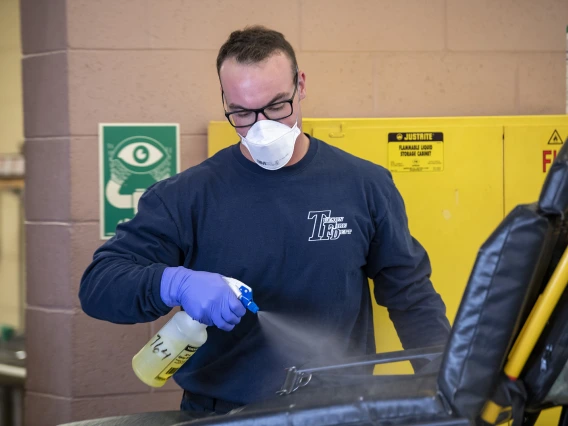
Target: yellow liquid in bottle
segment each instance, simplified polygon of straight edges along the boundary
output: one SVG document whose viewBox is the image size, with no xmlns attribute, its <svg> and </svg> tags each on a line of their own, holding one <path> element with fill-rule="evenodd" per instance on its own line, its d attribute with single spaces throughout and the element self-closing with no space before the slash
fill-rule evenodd
<svg viewBox="0 0 568 426">
<path fill-rule="evenodd" d="M 206 340 L 207 336 L 204 325 L 193 320 L 184 312 L 177 312 L 168 323 L 133 357 L 132 364 L 133 370 L 139 379 L 146 384 L 153 387 L 162 387 L 173 374 L 178 371 Z"/>
</svg>

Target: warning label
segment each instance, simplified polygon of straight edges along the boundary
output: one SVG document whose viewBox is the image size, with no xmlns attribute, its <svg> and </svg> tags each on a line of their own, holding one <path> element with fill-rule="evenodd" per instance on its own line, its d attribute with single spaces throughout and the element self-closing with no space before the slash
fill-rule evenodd
<svg viewBox="0 0 568 426">
<path fill-rule="evenodd" d="M 546 146 L 543 146 L 542 155 L 542 173 L 546 174 L 555 160 L 558 152 L 561 148 L 563 141 L 557 129 L 555 129 L 549 139 Z"/>
<path fill-rule="evenodd" d="M 563 141 L 559 134 L 557 130 L 554 130 L 554 131 L 551 137 L 549 138 L 548 143 L 550 146 L 551 144 L 562 145 L 563 143 Z"/>
<path fill-rule="evenodd" d="M 442 171 L 444 164 L 443 132 L 398 132 L 398 133 L 388 133 L 388 160 L 389 170 L 395 172 L 413 172 Z"/>
</svg>

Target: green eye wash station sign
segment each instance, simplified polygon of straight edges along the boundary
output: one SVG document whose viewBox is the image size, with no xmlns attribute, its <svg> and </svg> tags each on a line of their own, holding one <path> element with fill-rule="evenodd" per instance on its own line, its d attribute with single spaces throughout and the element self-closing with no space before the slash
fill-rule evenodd
<svg viewBox="0 0 568 426">
<path fill-rule="evenodd" d="M 107 124 L 101 123 L 99 127 L 100 213 L 101 239 L 107 239 L 113 236 L 117 225 L 133 218 L 137 211 L 138 201 L 147 188 L 155 183 L 178 173 L 180 169 L 179 142 L 179 124 Z"/>
</svg>

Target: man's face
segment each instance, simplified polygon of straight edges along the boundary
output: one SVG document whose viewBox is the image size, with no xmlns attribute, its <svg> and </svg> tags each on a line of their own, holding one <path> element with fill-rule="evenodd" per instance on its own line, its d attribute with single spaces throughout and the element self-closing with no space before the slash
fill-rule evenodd
<svg viewBox="0 0 568 426">
<path fill-rule="evenodd" d="M 240 64 L 233 57 L 224 61 L 220 69 L 220 78 L 225 100 L 225 110 L 229 112 L 246 109 L 258 109 L 274 103 L 290 99 L 294 93 L 294 76 L 289 58 L 283 52 L 272 56 L 259 64 Z M 277 121 L 292 127 L 297 119 L 299 128 L 301 125 L 301 116 L 299 103 L 305 96 L 305 76 L 303 72 L 298 72 L 298 85 L 293 102 L 293 112 L 291 116 Z M 236 128 L 236 132 L 245 137 L 251 126 Z M 262 114 L 258 114 L 258 121 L 268 119 Z"/>
</svg>

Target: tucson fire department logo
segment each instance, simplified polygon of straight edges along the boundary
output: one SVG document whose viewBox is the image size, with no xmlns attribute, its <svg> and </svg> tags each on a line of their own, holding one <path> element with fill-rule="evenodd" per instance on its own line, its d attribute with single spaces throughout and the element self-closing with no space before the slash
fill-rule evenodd
<svg viewBox="0 0 568 426">
<path fill-rule="evenodd" d="M 326 210 L 322 211 L 310 211 L 307 218 L 314 221 L 313 231 L 309 241 L 315 241 L 336 240 L 343 235 L 348 235 L 352 233 L 352 229 L 347 229 L 348 224 L 344 222 L 344 217 L 331 217 L 331 210 Z"/>
</svg>

